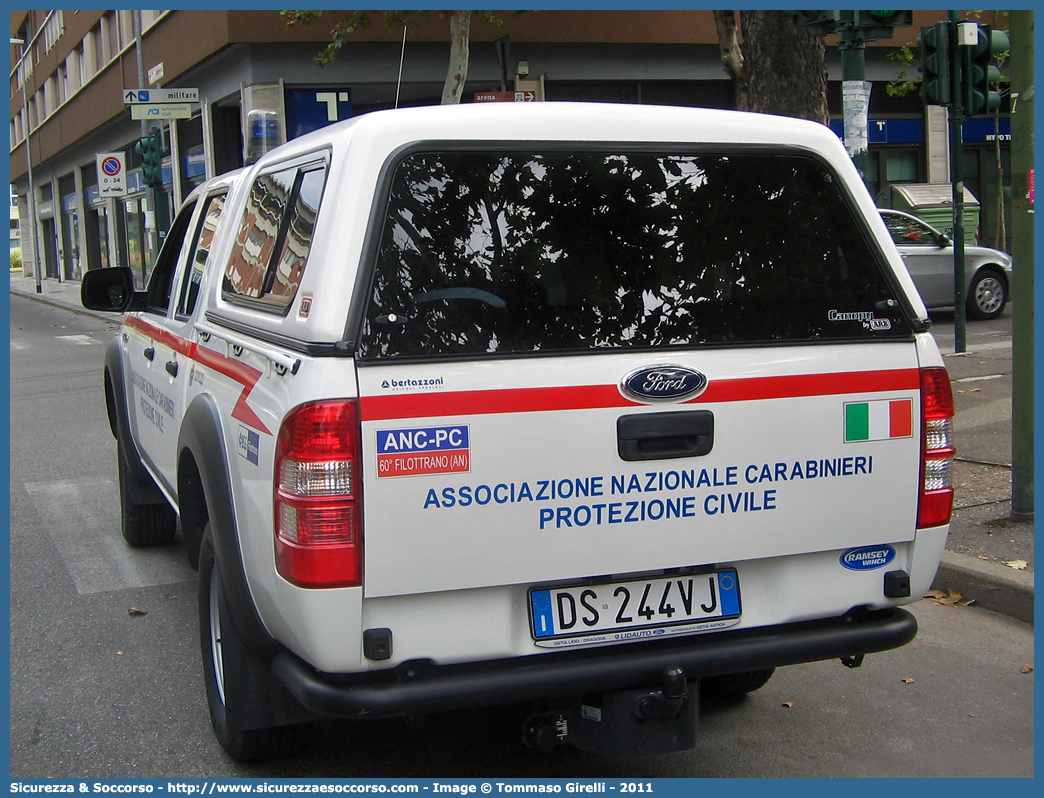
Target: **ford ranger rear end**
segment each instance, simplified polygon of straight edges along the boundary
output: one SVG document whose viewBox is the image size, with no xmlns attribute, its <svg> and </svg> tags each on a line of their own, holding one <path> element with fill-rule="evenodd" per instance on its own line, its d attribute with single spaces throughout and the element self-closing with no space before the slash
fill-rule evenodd
<svg viewBox="0 0 1044 798">
<path fill-rule="evenodd" d="M 943 550 L 951 506 L 951 389 L 921 303 L 881 220 L 842 146 L 827 128 L 797 120 L 684 109 L 552 104 L 541 107 L 432 108 L 373 114 L 294 140 L 244 172 L 225 209 L 193 322 L 193 383 L 185 395 L 186 416 L 205 402 L 220 426 L 231 515 L 191 509 L 203 551 L 201 634 L 211 707 L 219 739 L 241 759 L 285 752 L 258 739 L 300 739 L 287 731 L 315 717 L 391 717 L 519 702 L 532 706 L 524 738 L 538 749 L 568 742 L 612 757 L 676 751 L 693 745 L 701 691 L 738 694 L 761 686 L 777 666 L 836 658 L 847 664 L 912 640 L 917 626 L 902 606 L 928 589 Z M 199 434 L 181 431 L 169 494 L 185 521 L 188 497 L 215 493 L 183 476 Z M 290 199 L 270 203 L 280 184 Z"/>
</svg>

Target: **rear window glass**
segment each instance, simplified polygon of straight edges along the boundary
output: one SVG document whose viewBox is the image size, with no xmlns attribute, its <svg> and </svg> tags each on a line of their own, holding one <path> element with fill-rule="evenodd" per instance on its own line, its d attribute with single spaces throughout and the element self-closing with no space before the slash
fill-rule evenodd
<svg viewBox="0 0 1044 798">
<path fill-rule="evenodd" d="M 451 151 L 405 155 L 394 172 L 376 259 L 372 292 L 359 345 L 362 358 L 465 355 L 888 338 L 911 334 L 897 298 L 834 176 L 817 159 L 803 155 L 758 153 L 680 154 L 632 152 L 494 153 Z"/>
</svg>

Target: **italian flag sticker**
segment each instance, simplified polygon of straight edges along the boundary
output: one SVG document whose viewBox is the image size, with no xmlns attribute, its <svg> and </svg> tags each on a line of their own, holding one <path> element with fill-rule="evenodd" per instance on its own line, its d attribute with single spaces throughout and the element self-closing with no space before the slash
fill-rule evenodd
<svg viewBox="0 0 1044 798">
<path fill-rule="evenodd" d="M 844 438 L 845 442 L 871 441 L 913 437 L 912 398 L 895 400 L 879 400 L 867 402 L 845 404 L 845 425 Z"/>
</svg>

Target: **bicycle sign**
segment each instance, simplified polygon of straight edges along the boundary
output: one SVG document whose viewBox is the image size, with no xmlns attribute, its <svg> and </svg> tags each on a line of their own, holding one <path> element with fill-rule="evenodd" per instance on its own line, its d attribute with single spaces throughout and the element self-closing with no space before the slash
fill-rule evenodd
<svg viewBox="0 0 1044 798">
<path fill-rule="evenodd" d="M 127 189 L 125 155 L 121 152 L 115 153 L 101 153 L 96 156 L 96 161 L 98 180 L 99 197 L 118 197 L 126 195 Z"/>
</svg>

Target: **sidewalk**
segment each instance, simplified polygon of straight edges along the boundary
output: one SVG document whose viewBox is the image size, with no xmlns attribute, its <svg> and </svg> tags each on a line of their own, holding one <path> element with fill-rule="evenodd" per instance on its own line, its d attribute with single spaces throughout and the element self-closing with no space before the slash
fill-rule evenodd
<svg viewBox="0 0 1044 798">
<path fill-rule="evenodd" d="M 971 345 L 965 355 L 944 355 L 956 388 L 957 414 L 955 423 L 958 458 L 955 469 L 955 508 L 945 553 L 933 587 L 947 594 L 952 590 L 981 607 L 1001 612 L 1028 623 L 1033 623 L 1033 523 L 1019 523 L 1009 520 L 1011 491 L 1010 444 L 1011 346 L 991 345 L 977 349 Z M 39 295 L 34 280 L 12 271 L 10 292 L 112 323 L 118 316 L 86 310 L 79 304 L 79 282 L 59 282 L 52 279 L 43 279 Z M 1026 562 L 1023 571 L 1004 564 Z"/>
</svg>

